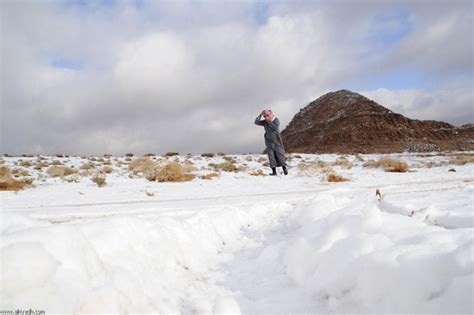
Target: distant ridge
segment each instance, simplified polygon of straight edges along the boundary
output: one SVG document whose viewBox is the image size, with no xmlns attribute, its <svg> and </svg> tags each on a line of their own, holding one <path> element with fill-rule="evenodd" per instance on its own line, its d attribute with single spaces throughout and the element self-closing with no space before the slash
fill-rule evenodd
<svg viewBox="0 0 474 315">
<path fill-rule="evenodd" d="M 440 121 L 411 119 L 394 112 L 359 94 L 346 90 L 341 90 L 325 94 L 312 102 L 297 113 L 281 133 L 287 152 L 316 153 L 383 153 L 408 151 L 413 152 L 419 152 L 453 150 L 474 150 L 474 124 L 468 124 L 458 127 Z"/>
</svg>

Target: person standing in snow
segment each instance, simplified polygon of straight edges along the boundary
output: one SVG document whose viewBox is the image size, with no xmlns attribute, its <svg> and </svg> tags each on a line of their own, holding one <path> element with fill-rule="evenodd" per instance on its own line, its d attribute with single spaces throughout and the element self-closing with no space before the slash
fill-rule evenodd
<svg viewBox="0 0 474 315">
<path fill-rule="evenodd" d="M 263 110 L 257 117 L 255 120 L 255 125 L 263 126 L 265 130 L 265 135 L 264 135 L 266 150 L 268 155 L 270 166 L 273 172 L 269 175 L 277 175 L 276 171 L 276 167 L 282 167 L 285 175 L 289 174 L 288 173 L 286 161 L 284 154 L 285 154 L 284 148 L 279 129 L 280 124 L 279 119 L 275 116 L 271 110 Z"/>
</svg>

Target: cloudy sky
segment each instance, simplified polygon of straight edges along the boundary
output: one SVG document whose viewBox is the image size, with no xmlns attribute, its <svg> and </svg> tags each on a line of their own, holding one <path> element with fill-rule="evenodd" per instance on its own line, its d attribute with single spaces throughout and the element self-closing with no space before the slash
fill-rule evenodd
<svg viewBox="0 0 474 315">
<path fill-rule="evenodd" d="M 298 110 L 326 92 L 342 89 L 356 91 L 395 111 L 412 118 L 441 120 L 457 125 L 474 122 L 473 0 L 378 1 L 374 0 L 280 1 L 195 1 L 100 0 L 92 1 L 0 0 L 1 10 L 1 134 L 0 153 L 85 154 L 163 153 L 169 151 L 200 153 L 208 151 L 234 153 L 261 152 L 263 148 L 263 130 L 252 123 L 263 108 L 272 108 L 280 118 L 283 129 Z"/>
</svg>

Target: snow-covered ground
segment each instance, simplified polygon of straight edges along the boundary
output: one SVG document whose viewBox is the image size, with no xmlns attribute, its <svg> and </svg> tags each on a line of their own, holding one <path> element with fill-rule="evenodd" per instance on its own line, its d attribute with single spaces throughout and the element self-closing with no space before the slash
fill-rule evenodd
<svg viewBox="0 0 474 315">
<path fill-rule="evenodd" d="M 239 166 L 246 164 L 246 170 L 236 173 L 221 172 L 220 176 L 211 180 L 197 179 L 180 183 L 151 182 L 139 176 L 131 176 L 124 158 L 112 158 L 113 173 L 107 175 L 107 185 L 100 188 L 87 177 L 80 177 L 78 183 L 42 176 L 31 167 L 27 167 L 36 187 L 17 192 L 1 191 L 1 283 L 0 310 L 31 309 L 44 310 L 48 313 L 111 313 L 221 314 L 228 313 L 260 314 L 345 313 L 419 312 L 440 313 L 473 313 L 474 223 L 474 164 L 451 165 L 450 156 L 405 154 L 390 155 L 409 163 L 410 171 L 406 173 L 391 173 L 361 166 L 365 161 L 381 157 L 377 155 L 347 156 L 353 168 L 345 168 L 333 163 L 340 157 L 336 155 L 302 155 L 291 158 L 289 176 L 250 176 L 251 171 L 260 169 L 269 172 L 259 155 L 233 156 Z M 300 166 L 316 160 L 324 161 L 338 174 L 348 178 L 347 182 L 327 183 L 323 171 Z M 222 162 L 222 157 L 210 158 L 192 157 L 197 175 L 209 173 L 208 164 Z M 78 157 L 61 158 L 47 157 L 48 161 L 59 160 L 64 164 L 78 168 L 85 161 Z M 6 157 L 3 164 L 13 169 L 18 161 L 37 161 L 33 158 Z M 382 197 L 379 201 L 375 195 L 376 188 L 380 190 Z"/>
</svg>

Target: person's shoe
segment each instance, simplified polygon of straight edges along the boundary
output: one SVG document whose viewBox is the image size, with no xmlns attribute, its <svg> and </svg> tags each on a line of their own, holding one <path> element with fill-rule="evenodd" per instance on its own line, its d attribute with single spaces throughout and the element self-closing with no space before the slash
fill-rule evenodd
<svg viewBox="0 0 474 315">
<path fill-rule="evenodd" d="M 271 176 L 276 176 L 277 175 L 276 171 L 276 167 L 272 167 L 271 170 L 272 168 L 272 173 L 268 174 Z"/>
<path fill-rule="evenodd" d="M 285 175 L 288 175 L 288 171 L 286 166 L 284 166 L 282 167 Z"/>
</svg>

